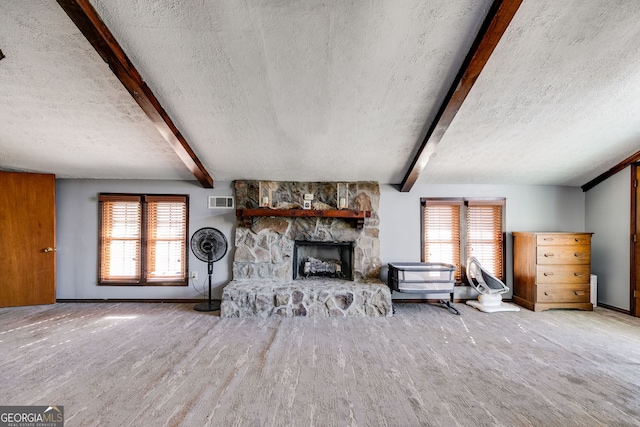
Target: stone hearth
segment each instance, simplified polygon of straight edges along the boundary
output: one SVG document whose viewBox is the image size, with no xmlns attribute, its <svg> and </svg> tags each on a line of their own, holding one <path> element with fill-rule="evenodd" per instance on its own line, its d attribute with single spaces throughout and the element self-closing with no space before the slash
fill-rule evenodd
<svg viewBox="0 0 640 427">
<path fill-rule="evenodd" d="M 363 317 L 367 316 L 374 317 L 392 316 L 391 297 L 389 288 L 381 283 L 358 283 L 342 280 L 311 279 L 294 281 L 266 280 L 245 280 L 233 281 L 224 288 L 223 301 L 221 307 L 221 317 L 267 317 L 274 316 L 291 317 L 304 316 L 327 317 L 342 317 L 346 316 Z"/>
<path fill-rule="evenodd" d="M 238 220 L 236 229 L 233 268 L 233 281 L 226 286 L 223 293 L 221 313 L 222 317 L 256 316 L 391 316 L 391 291 L 378 279 L 381 265 L 378 224 L 379 186 L 374 182 L 348 182 L 348 194 L 337 197 L 338 185 L 333 183 L 235 181 L 236 209 L 258 209 L 263 202 L 264 188 L 268 189 L 269 206 L 263 209 L 298 210 L 303 208 L 305 194 L 312 194 L 311 210 L 336 210 L 340 199 L 348 201 L 344 209 L 371 212 L 359 229 L 348 220 L 334 217 L 255 217 L 250 221 Z M 294 241 L 319 242 L 350 242 L 353 246 L 353 281 L 334 279 L 293 280 Z"/>
</svg>

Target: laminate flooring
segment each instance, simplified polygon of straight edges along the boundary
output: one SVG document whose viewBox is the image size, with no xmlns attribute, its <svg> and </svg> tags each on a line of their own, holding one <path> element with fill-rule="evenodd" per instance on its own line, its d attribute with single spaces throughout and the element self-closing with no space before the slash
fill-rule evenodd
<svg viewBox="0 0 640 427">
<path fill-rule="evenodd" d="M 54 305 L 0 309 L 0 405 L 63 405 L 68 426 L 640 426 L 640 319 L 597 307 L 594 312 L 557 310 L 535 313 L 524 309 L 517 313 L 483 313 L 459 303 L 460 317 L 432 304 L 395 304 L 396 312 L 393 318 L 221 318 L 215 313 L 194 312 L 192 304 L 118 303 L 59 303 Z"/>
</svg>

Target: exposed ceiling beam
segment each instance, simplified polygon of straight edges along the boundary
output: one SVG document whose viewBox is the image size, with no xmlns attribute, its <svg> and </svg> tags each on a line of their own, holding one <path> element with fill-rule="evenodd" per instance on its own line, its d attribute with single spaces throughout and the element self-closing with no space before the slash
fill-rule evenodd
<svg viewBox="0 0 640 427">
<path fill-rule="evenodd" d="M 213 180 L 185 139 L 170 118 L 120 46 L 88 0 L 57 0 L 59 4 L 111 69 L 170 145 L 182 161 L 204 188 L 213 188 Z"/>
<path fill-rule="evenodd" d="M 589 190 L 632 164 L 640 161 L 640 150 L 619 163 L 607 171 L 585 184 L 581 187 L 584 193 Z"/>
<path fill-rule="evenodd" d="M 488 60 L 515 14 L 523 0 L 495 0 L 490 8 L 474 42 L 434 119 L 400 186 L 400 191 L 405 192 L 410 191 L 427 164 L 429 158 L 444 135 Z"/>
</svg>

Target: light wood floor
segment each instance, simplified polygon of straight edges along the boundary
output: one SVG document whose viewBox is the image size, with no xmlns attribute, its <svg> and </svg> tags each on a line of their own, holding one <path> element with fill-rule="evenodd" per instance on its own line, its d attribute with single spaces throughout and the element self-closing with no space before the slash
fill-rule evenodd
<svg viewBox="0 0 640 427">
<path fill-rule="evenodd" d="M 99 303 L 95 304 L 61 303 L 57 305 L 0 309 L 0 405 L 63 405 L 67 426 L 490 426 L 640 426 L 640 319 L 599 308 L 593 312 L 559 311 L 485 314 L 460 303 L 461 317 L 437 306 L 424 304 L 397 304 L 394 318 L 348 318 L 222 319 L 214 314 L 193 311 L 192 304 Z"/>
</svg>

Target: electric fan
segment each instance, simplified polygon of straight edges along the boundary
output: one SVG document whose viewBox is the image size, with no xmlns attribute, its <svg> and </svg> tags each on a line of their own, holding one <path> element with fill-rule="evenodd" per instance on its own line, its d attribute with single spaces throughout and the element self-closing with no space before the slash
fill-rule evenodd
<svg viewBox="0 0 640 427">
<path fill-rule="evenodd" d="M 226 253 L 228 245 L 226 237 L 217 229 L 209 227 L 205 227 L 196 231 L 192 236 L 190 243 L 191 249 L 194 254 L 199 260 L 207 262 L 208 270 L 208 300 L 198 304 L 193 308 L 198 311 L 216 311 L 220 309 L 220 302 L 212 302 L 211 297 L 211 292 L 213 263 L 221 259 Z"/>
</svg>

